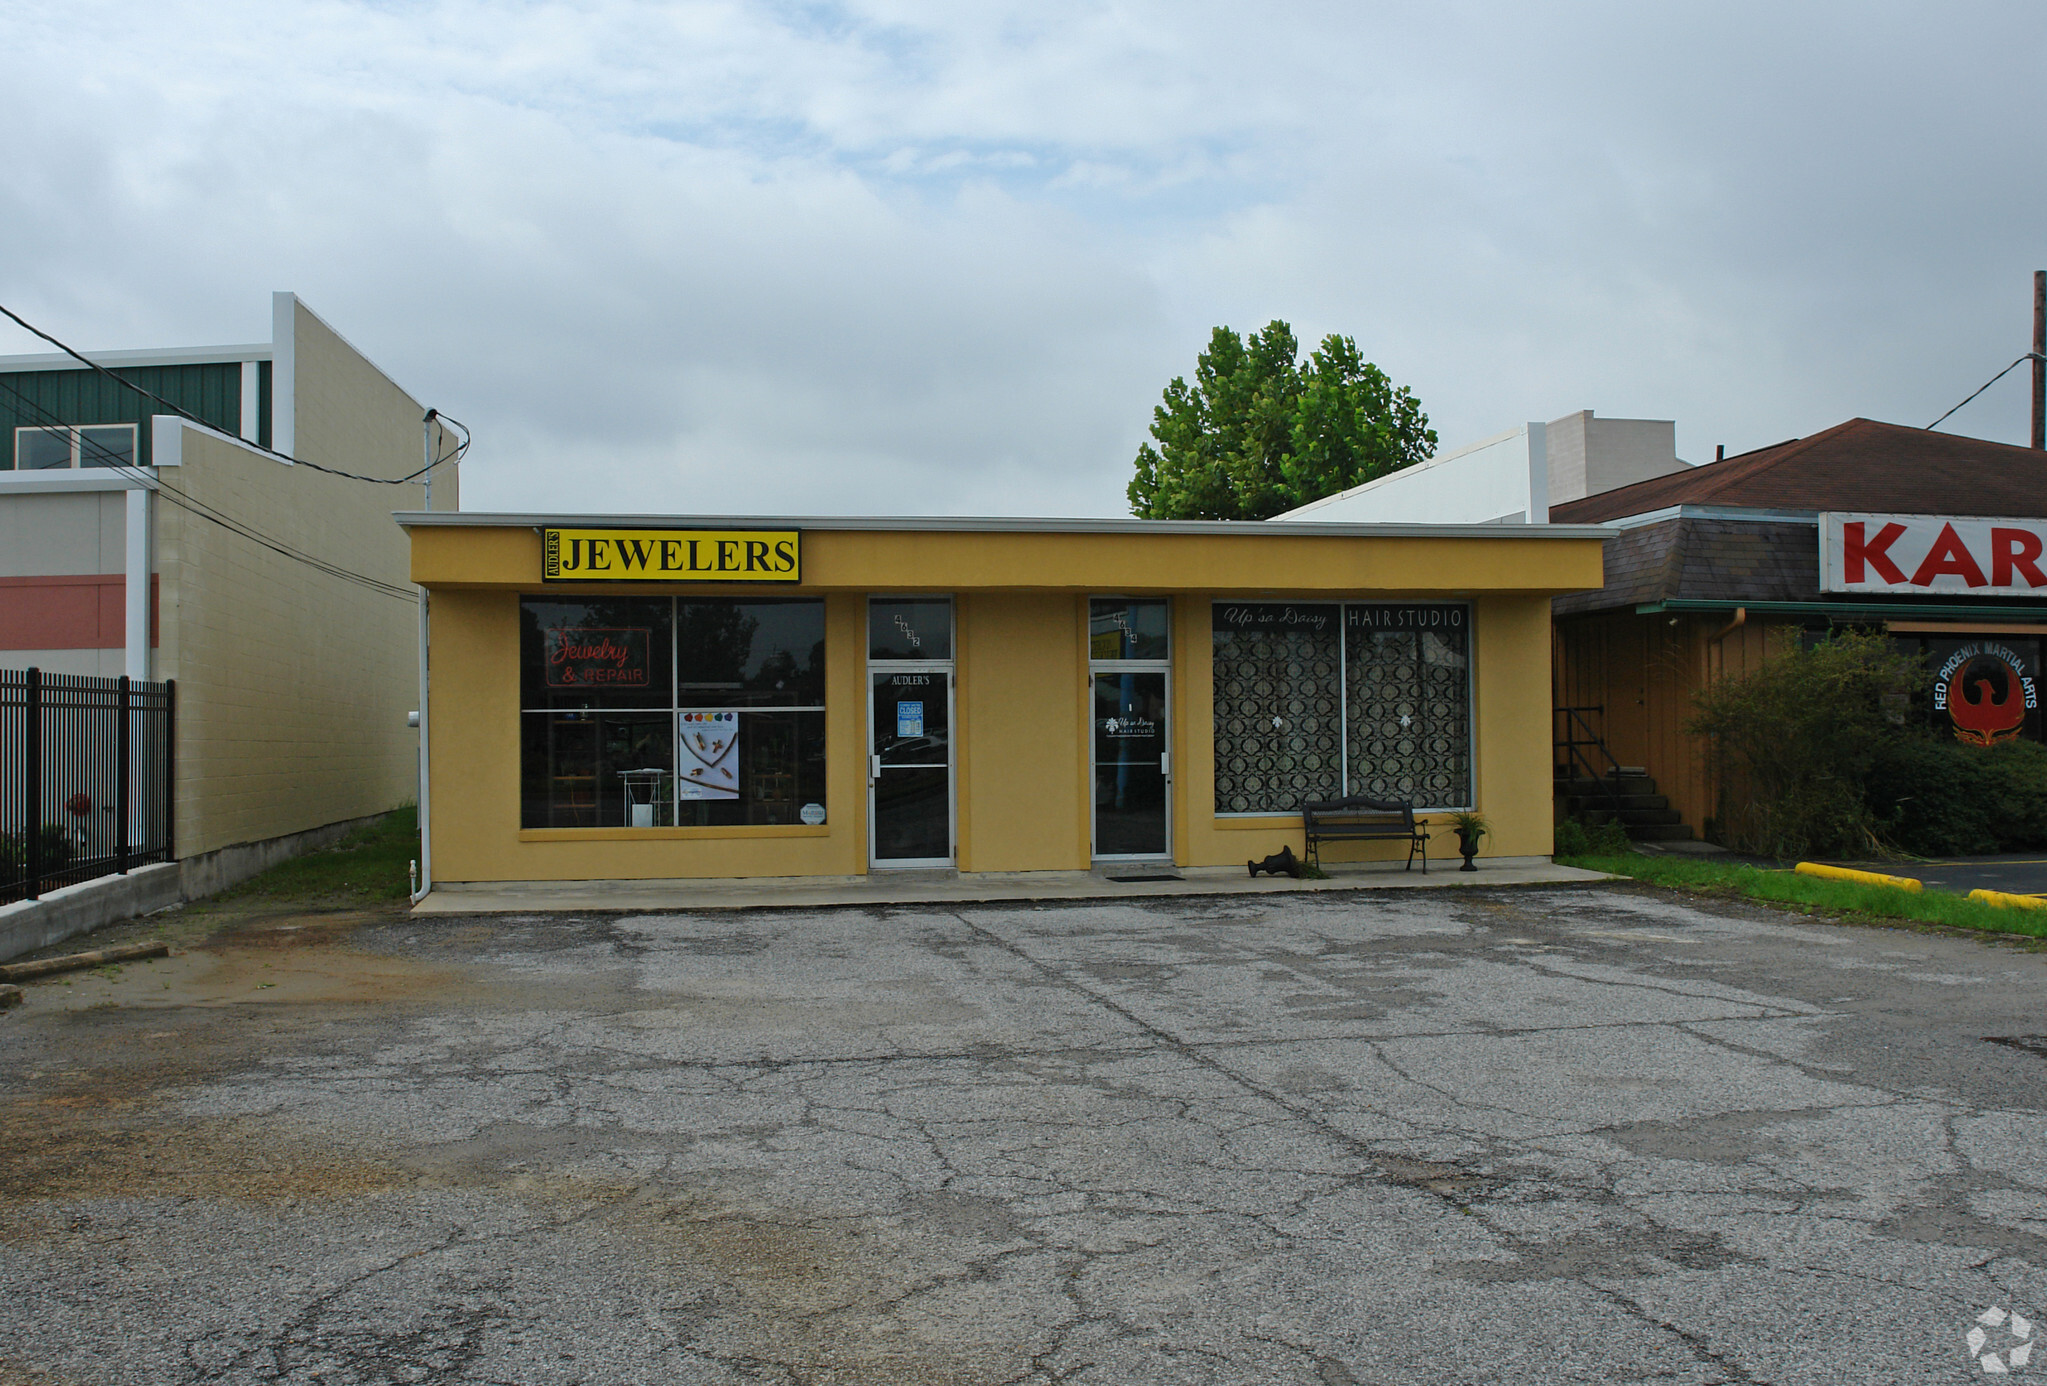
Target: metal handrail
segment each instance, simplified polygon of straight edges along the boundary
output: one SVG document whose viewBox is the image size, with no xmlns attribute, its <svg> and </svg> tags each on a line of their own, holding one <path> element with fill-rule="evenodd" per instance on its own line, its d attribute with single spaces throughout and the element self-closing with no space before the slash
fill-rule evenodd
<svg viewBox="0 0 2047 1386">
<path fill-rule="evenodd" d="M 1554 738 L 1554 747 L 1565 751 L 1566 761 L 1563 767 L 1568 782 L 1578 778 L 1572 771 L 1582 768 L 1584 780 L 1603 786 L 1609 798 L 1610 808 L 1617 813 L 1621 808 L 1622 793 L 1620 785 L 1622 767 L 1601 736 L 1584 714 L 1604 715 L 1604 705 L 1558 707 L 1554 711 L 1565 715 L 1564 735 Z M 1609 768 L 1603 772 L 1579 752 L 1581 748 L 1596 748 L 1605 759 Z M 1584 737 L 1576 734 L 1582 729 Z"/>
</svg>

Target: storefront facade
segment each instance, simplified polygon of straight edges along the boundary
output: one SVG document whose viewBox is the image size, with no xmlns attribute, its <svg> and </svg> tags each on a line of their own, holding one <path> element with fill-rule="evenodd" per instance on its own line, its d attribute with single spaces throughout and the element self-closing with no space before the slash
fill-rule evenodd
<svg viewBox="0 0 2047 1386">
<path fill-rule="evenodd" d="M 1892 710 L 1896 718 L 1969 745 L 2047 737 L 2038 702 L 2047 647 L 2047 497 L 2038 450 L 1855 419 L 1821 434 L 1560 505 L 1552 513 L 1562 521 L 1611 525 L 1602 589 L 1558 599 L 1554 701 L 1598 747 L 1579 747 L 1578 772 L 1618 765 L 1648 776 L 1679 822 L 1656 834 L 1715 837 L 1741 786 L 1721 782 L 1703 744 L 1686 730 L 1698 691 L 1723 678 L 1744 676 L 1781 650 L 1840 629 L 1885 632 L 1898 651 L 1922 660 L 1921 680 Z"/>
<path fill-rule="evenodd" d="M 1549 724 L 1550 597 L 1599 583 L 1602 530 L 1074 521 L 716 520 L 435 514 L 399 516 L 411 536 L 414 579 L 429 592 L 428 809 L 433 878 L 439 882 L 852 875 L 884 869 L 1073 870 L 1104 862 L 1228 865 L 1290 845 L 1301 852 L 1300 800 L 1346 793 L 1408 799 L 1424 812 L 1477 808 L 1493 822 L 1487 855 L 1533 857 L 1551 851 Z M 1367 847 L 1331 859 L 1395 856 Z"/>
</svg>

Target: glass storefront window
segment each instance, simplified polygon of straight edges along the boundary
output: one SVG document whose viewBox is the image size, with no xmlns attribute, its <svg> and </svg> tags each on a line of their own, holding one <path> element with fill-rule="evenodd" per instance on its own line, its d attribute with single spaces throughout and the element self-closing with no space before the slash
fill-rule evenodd
<svg viewBox="0 0 2047 1386">
<path fill-rule="evenodd" d="M 824 606 L 819 600 L 677 600 L 666 598 L 568 599 L 534 597 L 521 600 L 522 826 L 536 828 L 821 823 L 825 799 Z"/>
<path fill-rule="evenodd" d="M 673 706 L 670 642 L 672 604 L 667 598 L 627 598 L 572 600 L 529 598 L 521 602 L 521 707 L 526 710 L 667 708 Z"/>
<path fill-rule="evenodd" d="M 1456 603 L 1254 603 L 1216 603 L 1213 622 L 1216 789 L 1217 814 L 1294 813 L 1304 799 L 1350 794 L 1408 800 L 1419 809 L 1463 808 L 1473 802 L 1469 606 Z"/>
<path fill-rule="evenodd" d="M 1169 659 L 1168 604 L 1164 599 L 1093 598 L 1090 602 L 1090 658 L 1094 660 L 1165 660 Z"/>
<path fill-rule="evenodd" d="M 632 824 L 626 772 L 650 770 L 668 775 L 673 764 L 673 720 L 668 712 L 567 710 L 523 712 L 522 785 L 522 827 L 618 827 Z"/>
<path fill-rule="evenodd" d="M 676 610 L 677 686 L 684 705 L 713 707 L 816 706 L 824 705 L 824 637 L 822 604 L 811 600 L 734 600 L 730 601 L 679 601 Z"/>
</svg>

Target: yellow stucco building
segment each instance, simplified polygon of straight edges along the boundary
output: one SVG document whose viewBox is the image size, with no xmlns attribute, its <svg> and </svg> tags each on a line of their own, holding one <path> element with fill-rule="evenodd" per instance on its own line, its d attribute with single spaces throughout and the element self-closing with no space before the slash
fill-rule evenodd
<svg viewBox="0 0 2047 1386">
<path fill-rule="evenodd" d="M 1347 793 L 1407 800 L 1431 816 L 1473 807 L 1491 820 L 1485 855 L 1535 858 L 1551 853 L 1550 598 L 1602 582 L 1600 528 L 1448 527 L 1077 520 L 652 518 L 420 513 L 398 516 L 411 538 L 412 578 L 429 592 L 428 827 L 433 881 L 476 882 L 852 875 L 898 867 L 993 872 L 1085 869 L 1103 860 L 1223 866 L 1303 843 L 1299 802 Z M 1330 860 L 1388 856 L 1388 844 L 1353 844 Z"/>
</svg>

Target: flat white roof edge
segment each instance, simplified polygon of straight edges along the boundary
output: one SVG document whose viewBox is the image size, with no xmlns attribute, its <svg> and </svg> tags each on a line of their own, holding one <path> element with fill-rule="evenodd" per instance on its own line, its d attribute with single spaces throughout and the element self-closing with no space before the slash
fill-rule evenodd
<svg viewBox="0 0 2047 1386">
<path fill-rule="evenodd" d="M 1601 523 L 1613 529 L 1628 529 L 1683 518 L 1719 519 L 1755 523 L 1816 523 L 1820 512 L 1706 505 L 1684 504 L 1612 519 Z"/>
<path fill-rule="evenodd" d="M 1613 533 L 1608 525 L 1538 525 L 1294 522 L 1277 528 L 1264 521 L 1163 521 L 1087 518 L 788 516 L 740 516 L 458 512 L 395 512 L 394 519 L 403 527 L 449 527 L 788 528 L 826 531 L 1165 534 L 1229 536 L 1317 535 L 1345 537 L 1428 537 L 1503 540 L 1528 539 L 1606 539 Z"/>
<path fill-rule="evenodd" d="M 202 347 L 84 352 L 85 356 L 96 364 L 107 367 L 162 366 L 197 364 L 219 364 L 248 361 L 267 361 L 273 359 L 272 344 L 266 343 Z M 62 353 L 0 356 L 0 373 L 29 371 L 90 369 L 75 358 Z"/>
</svg>

